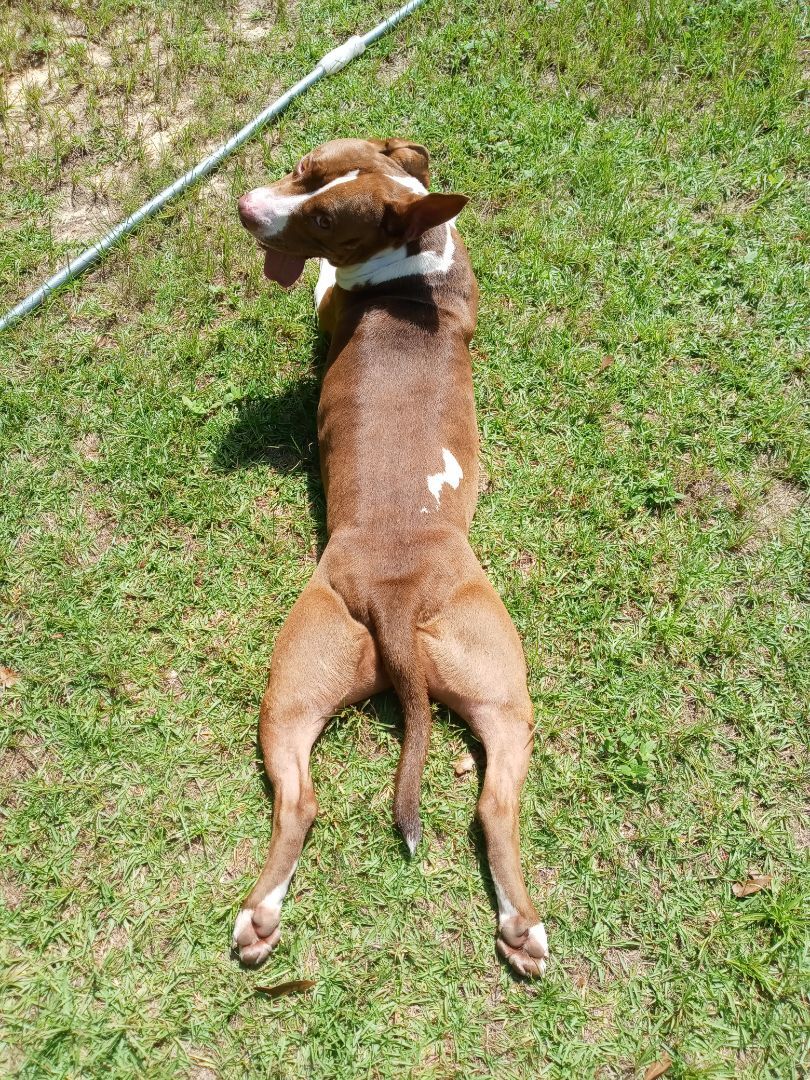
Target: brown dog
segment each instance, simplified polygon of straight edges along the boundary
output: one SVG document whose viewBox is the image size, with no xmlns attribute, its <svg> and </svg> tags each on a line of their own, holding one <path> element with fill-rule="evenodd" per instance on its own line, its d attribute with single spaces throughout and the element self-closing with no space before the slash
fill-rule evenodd
<svg viewBox="0 0 810 1080">
<path fill-rule="evenodd" d="M 260 741 L 275 796 L 271 844 L 265 866 L 237 917 L 233 942 L 244 964 L 261 964 L 279 940 L 281 905 L 318 807 L 308 766 L 312 745 L 334 712 L 393 686 L 404 708 L 404 739 L 395 783 L 394 816 L 412 854 L 420 840 L 420 781 L 428 750 L 432 696 L 462 715 L 486 749 L 487 766 L 478 808 L 499 908 L 498 950 L 521 975 L 542 975 L 548 953 L 545 930 L 528 895 L 521 872 L 518 828 L 519 794 L 528 769 L 532 743 L 532 711 L 521 644 L 507 612 L 469 546 L 467 535 L 477 499 L 478 443 L 468 345 L 475 326 L 478 286 L 453 221 L 468 200 L 463 195 L 428 193 L 428 155 L 425 148 L 402 139 L 327 142 L 303 158 L 288 177 L 239 199 L 240 220 L 265 251 L 265 274 L 288 288 L 298 279 L 309 257 L 322 259 L 316 302 L 321 327 L 332 336 L 317 415 L 321 466 L 328 506 L 328 543 L 312 579 L 293 608 L 277 640 L 260 716 Z"/>
</svg>

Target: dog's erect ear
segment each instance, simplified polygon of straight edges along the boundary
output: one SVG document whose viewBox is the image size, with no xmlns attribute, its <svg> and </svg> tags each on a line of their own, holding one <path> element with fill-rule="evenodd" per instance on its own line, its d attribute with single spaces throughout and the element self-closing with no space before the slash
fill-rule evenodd
<svg viewBox="0 0 810 1080">
<path fill-rule="evenodd" d="M 424 146 L 398 138 L 390 138 L 381 143 L 381 150 L 407 172 L 416 178 L 427 188 L 429 184 L 429 154 Z"/>
<path fill-rule="evenodd" d="M 467 196 L 460 194 L 431 193 L 408 202 L 388 205 L 383 226 L 390 235 L 406 243 L 415 240 L 425 232 L 452 219 L 458 215 L 469 200 Z"/>
</svg>

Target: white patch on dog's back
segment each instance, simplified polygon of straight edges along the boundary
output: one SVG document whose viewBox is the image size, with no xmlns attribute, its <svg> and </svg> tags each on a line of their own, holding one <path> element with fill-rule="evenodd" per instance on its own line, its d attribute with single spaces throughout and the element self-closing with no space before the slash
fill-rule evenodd
<svg viewBox="0 0 810 1080">
<path fill-rule="evenodd" d="M 441 493 L 444 486 L 448 485 L 453 489 L 457 489 L 463 476 L 463 472 L 457 460 L 449 450 L 443 447 L 442 451 L 444 466 L 444 471 L 427 476 L 427 486 L 439 507 L 441 500 Z"/>
</svg>

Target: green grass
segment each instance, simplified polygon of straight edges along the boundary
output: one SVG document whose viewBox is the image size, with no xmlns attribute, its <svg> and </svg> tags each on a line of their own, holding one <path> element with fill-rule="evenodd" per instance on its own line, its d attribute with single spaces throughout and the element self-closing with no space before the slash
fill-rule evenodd
<svg viewBox="0 0 810 1080">
<path fill-rule="evenodd" d="M 808 156 L 801 77 L 809 58 L 797 7 L 765 0 L 560 2 L 433 2 L 348 68 L 298 101 L 273 128 L 110 256 L 98 270 L 0 338 L 1 662 L 21 677 L 1 695 L 0 1073 L 25 1077 L 548 1078 L 632 1077 L 669 1054 L 675 1080 L 800 1077 L 808 1066 L 808 511 L 807 332 Z M 477 778 L 455 779 L 451 763 L 469 742 L 463 728 L 439 708 L 424 788 L 425 845 L 409 864 L 391 824 L 392 779 L 399 748 L 398 708 L 389 697 L 343 713 L 319 741 L 312 764 L 322 810 L 294 881 L 279 949 L 259 974 L 241 970 L 227 954 L 232 921 L 267 846 L 271 807 L 255 746 L 256 713 L 274 637 L 313 567 L 324 526 L 314 438 L 316 336 L 310 284 L 288 294 L 262 281 L 259 256 L 235 219 L 234 197 L 327 137 L 406 134 L 433 150 L 434 185 L 472 196 L 461 222 L 483 293 L 473 354 L 486 483 L 471 540 L 518 625 L 527 653 L 539 735 L 522 807 L 524 868 L 549 930 L 554 962 L 541 985 L 516 982 L 494 954 L 494 910 L 473 821 Z M 93 5 L 24 0 L 5 9 L 0 34 L 5 86 L 28 86 L 2 109 L 0 290 L 10 306 L 94 234 L 198 159 L 350 33 L 373 26 L 388 5 L 326 0 L 257 9 L 212 3 L 100 1 Z M 271 1001 L 253 989 L 298 977 L 317 981 L 312 992 Z M 738 901 L 730 887 L 754 871 L 772 875 L 772 888 Z"/>
</svg>

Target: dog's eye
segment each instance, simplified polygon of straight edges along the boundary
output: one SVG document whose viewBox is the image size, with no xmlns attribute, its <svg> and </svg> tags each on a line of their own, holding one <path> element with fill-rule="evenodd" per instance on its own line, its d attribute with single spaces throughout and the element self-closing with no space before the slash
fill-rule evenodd
<svg viewBox="0 0 810 1080">
<path fill-rule="evenodd" d="M 314 214 L 313 221 L 317 227 L 324 230 L 330 229 L 332 225 L 332 221 L 328 214 L 323 213 Z"/>
<path fill-rule="evenodd" d="M 307 155 L 298 162 L 293 171 L 293 176 L 298 178 L 304 175 L 309 165 L 309 156 Z"/>
</svg>

